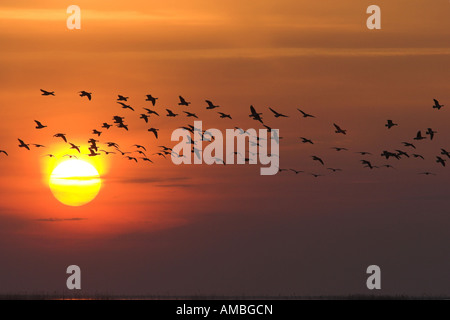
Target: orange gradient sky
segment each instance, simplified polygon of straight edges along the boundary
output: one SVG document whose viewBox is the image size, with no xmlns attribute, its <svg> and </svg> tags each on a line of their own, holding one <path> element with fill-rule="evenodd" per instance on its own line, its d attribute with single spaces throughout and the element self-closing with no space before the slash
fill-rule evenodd
<svg viewBox="0 0 450 320">
<path fill-rule="evenodd" d="M 389 269 L 385 293 L 450 293 L 444 284 L 450 263 L 443 254 L 448 238 L 448 170 L 433 162 L 441 147 L 450 149 L 449 114 L 445 107 L 439 111 L 432 109 L 433 97 L 450 107 L 450 40 L 450 1 L 357 1 L 353 0 L 189 1 L 75 1 L 82 11 L 82 30 L 66 29 L 67 5 L 58 0 L 46 1 L 4 0 L 0 5 L 0 87 L 1 107 L 0 149 L 9 152 L 9 157 L 0 154 L 0 260 L 6 259 L 0 278 L 3 292 L 64 290 L 65 280 L 53 275 L 66 265 L 77 264 L 89 271 L 86 289 L 123 293 L 139 293 L 312 294 L 343 294 L 364 292 L 365 268 L 374 261 Z M 259 176 L 260 165 L 230 166 L 178 166 L 153 154 L 154 164 L 130 162 L 119 154 L 99 157 L 94 163 L 104 181 L 97 199 L 83 207 L 68 207 L 55 200 L 48 186 L 49 174 L 60 160 L 43 157 L 48 153 L 66 153 L 67 145 L 52 135 L 62 132 L 86 154 L 91 131 L 116 115 L 125 116 L 130 132 L 115 128 L 104 130 L 99 142 L 116 141 L 124 151 L 134 151 L 133 144 L 145 145 L 148 156 L 158 151 L 160 145 L 174 146 L 169 137 L 174 129 L 194 122 L 181 111 L 195 111 L 203 121 L 203 128 L 262 128 L 248 117 L 250 104 L 263 114 L 267 124 L 280 130 L 280 166 L 326 175 L 317 179 L 309 175 L 282 172 L 275 176 Z M 411 141 L 417 131 L 431 127 L 439 132 L 435 140 L 416 143 L 424 159 L 385 160 L 378 156 L 384 150 L 406 149 L 400 142 Z M 366 28 L 366 8 L 373 3 L 382 8 L 382 30 L 371 31 Z M 397 169 L 370 170 L 363 168 L 355 151 L 371 151 L 374 165 L 393 164 Z M 151 103 L 144 101 L 147 93 L 159 98 L 155 108 L 160 114 L 147 124 L 138 116 Z M 219 119 L 216 110 L 206 110 L 205 98 L 213 101 L 234 119 Z M 118 94 L 126 95 L 136 112 L 123 109 L 115 102 Z M 18 148 L 18 139 L 48 147 L 29 151 Z M 349 131 L 346 136 L 334 134 L 333 121 Z M 302 119 L 296 107 L 318 116 L 314 119 Z M 93 92 L 92 102 L 78 96 L 80 89 Z M 188 107 L 177 106 L 179 94 L 193 103 Z M 401 125 L 389 131 L 383 125 L 390 118 Z M 268 106 L 291 117 L 274 119 Z M 55 97 L 41 97 L 40 88 L 57 92 Z M 314 146 L 299 143 L 300 135 L 316 141 Z M 165 117 L 166 107 L 181 115 L 173 119 Z M 310 159 L 316 154 L 326 161 L 325 168 Z M 33 120 L 40 120 L 49 127 L 36 131 Z M 160 128 L 158 140 L 147 131 L 148 127 Z M 333 146 L 350 148 L 349 153 L 332 151 Z M 416 173 L 432 170 L 438 176 L 426 177 Z M 326 167 L 342 168 L 344 172 L 331 174 Z"/>
</svg>

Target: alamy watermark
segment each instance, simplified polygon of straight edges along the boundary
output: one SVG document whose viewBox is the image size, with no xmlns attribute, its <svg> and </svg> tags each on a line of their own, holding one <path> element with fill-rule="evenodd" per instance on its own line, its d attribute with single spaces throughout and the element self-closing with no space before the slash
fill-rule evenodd
<svg viewBox="0 0 450 320">
<path fill-rule="evenodd" d="M 202 121 L 195 121 L 193 127 L 189 130 L 185 128 L 181 128 L 174 130 L 171 136 L 171 141 L 179 141 L 179 143 L 173 147 L 171 154 L 171 159 L 173 163 L 177 165 L 184 164 L 200 164 L 204 163 L 209 165 L 214 164 L 230 165 L 237 164 L 259 164 L 268 166 L 260 169 L 260 175 L 274 175 L 278 173 L 279 167 L 279 129 L 249 129 L 245 131 L 239 128 L 233 129 L 226 129 L 225 138 L 221 130 L 213 129 L 203 130 L 202 125 Z M 208 142 L 204 149 L 203 142 Z M 270 139 L 270 154 L 268 147 Z M 247 144 L 250 149 L 246 150 Z"/>
</svg>

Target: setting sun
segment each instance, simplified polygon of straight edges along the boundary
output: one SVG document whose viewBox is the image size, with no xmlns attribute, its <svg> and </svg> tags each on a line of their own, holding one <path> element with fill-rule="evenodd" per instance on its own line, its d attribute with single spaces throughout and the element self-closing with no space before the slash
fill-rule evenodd
<svg viewBox="0 0 450 320">
<path fill-rule="evenodd" d="M 57 200 L 66 205 L 71 206 L 82 206 L 92 201 L 99 193 L 101 186 L 101 180 L 98 172 L 95 167 L 85 161 L 77 160 L 68 160 L 60 164 L 55 168 L 50 176 L 49 183 L 50 189 Z"/>
</svg>

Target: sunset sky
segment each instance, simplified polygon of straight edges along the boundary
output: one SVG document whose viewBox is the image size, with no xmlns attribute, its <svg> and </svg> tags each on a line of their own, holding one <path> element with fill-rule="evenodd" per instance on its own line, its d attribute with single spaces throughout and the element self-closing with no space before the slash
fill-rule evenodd
<svg viewBox="0 0 450 320">
<path fill-rule="evenodd" d="M 446 0 L 424 1 L 288 0 L 94 1 L 80 0 L 64 3 L 59 0 L 3 0 L 0 5 L 0 85 L 1 109 L 0 148 L 10 155 L 0 154 L 0 293 L 64 291 L 67 265 L 81 266 L 83 291 L 129 294 L 320 295 L 370 293 L 366 288 L 366 268 L 373 263 L 381 267 L 383 294 L 450 294 L 449 217 L 448 169 L 434 162 L 442 147 L 450 151 L 450 77 L 450 2 Z M 280 130 L 280 168 L 303 170 L 306 173 L 281 172 L 274 176 L 260 176 L 260 165 L 177 165 L 156 155 L 160 145 L 174 147 L 169 137 L 174 129 L 194 123 L 182 111 L 196 112 L 206 129 L 263 128 L 259 123 L 249 118 L 251 104 L 262 114 L 266 124 Z M 66 132 L 69 141 L 82 146 L 85 155 L 93 131 L 116 115 L 124 116 L 130 131 L 112 127 L 97 138 L 103 150 L 105 141 L 116 141 L 124 151 L 135 151 L 134 143 L 145 146 L 154 164 L 130 161 L 118 154 L 84 159 L 94 165 L 102 177 L 102 188 L 96 199 L 82 207 L 69 207 L 56 200 L 49 189 L 49 174 L 63 159 L 50 159 L 44 154 L 69 154 L 68 145 L 52 135 Z M 382 30 L 368 30 L 366 8 L 373 3 L 382 7 Z M 81 30 L 66 29 L 67 8 L 71 3 L 81 7 Z M 386 160 L 379 156 L 383 150 L 399 150 L 422 154 L 426 159 Z M 417 131 L 431 128 L 438 132 L 434 140 L 414 141 Z M 139 116 L 143 107 L 155 109 L 161 117 L 151 116 L 147 125 Z M 118 93 L 127 97 L 135 112 L 122 109 L 116 102 Z M 47 146 L 29 151 L 18 147 L 18 139 Z M 396 169 L 369 169 L 361 165 L 362 158 L 376 165 L 392 164 Z M 82 89 L 93 93 L 92 102 L 77 95 Z M 348 130 L 347 135 L 335 134 L 333 122 Z M 206 99 L 218 104 L 221 108 L 206 111 Z M 145 100 L 147 93 L 159 98 L 155 107 Z M 174 119 L 164 116 L 166 107 L 181 115 Z M 193 104 L 188 107 L 178 106 L 180 94 Z M 268 107 L 285 114 L 290 118 L 274 118 Z M 317 116 L 313 119 L 303 119 L 297 108 Z M 384 125 L 389 118 L 400 125 L 389 130 Z M 432 108 L 434 98 L 445 106 L 439 111 Z M 57 92 L 55 96 L 43 97 L 39 89 Z M 147 129 L 151 127 L 160 128 L 158 140 Z M 34 120 L 42 121 L 48 128 L 36 130 Z M 417 151 L 402 145 L 403 141 L 416 143 Z M 302 144 L 299 137 L 311 138 L 316 144 Z M 233 119 L 220 119 L 217 110 L 231 115 Z M 310 158 L 314 155 L 323 158 L 325 167 Z M 371 151 L 372 156 L 359 156 L 356 151 Z M 336 152 L 331 147 L 346 147 L 349 151 Z M 332 173 L 327 167 L 340 168 L 344 171 Z M 437 176 L 418 175 L 429 170 Z M 323 174 L 318 179 L 308 173 Z"/>
</svg>

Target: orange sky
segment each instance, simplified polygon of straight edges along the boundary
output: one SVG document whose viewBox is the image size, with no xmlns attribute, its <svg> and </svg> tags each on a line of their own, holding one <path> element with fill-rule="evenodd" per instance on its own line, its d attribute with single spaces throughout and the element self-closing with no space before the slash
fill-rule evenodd
<svg viewBox="0 0 450 320">
<path fill-rule="evenodd" d="M 69 31 L 66 27 L 66 7 L 59 1 L 3 1 L 0 7 L 0 82 L 1 110 L 0 149 L 9 151 L 9 157 L 0 156 L 0 237 L 17 258 L 7 270 L 39 258 L 27 254 L 35 250 L 49 257 L 48 269 L 66 263 L 66 249 L 71 248 L 83 263 L 98 271 L 116 256 L 130 259 L 111 274 L 143 271 L 154 257 L 160 259 L 149 282 L 166 270 L 168 275 L 178 274 L 170 284 L 161 280 L 155 290 L 178 292 L 193 286 L 184 277 L 205 275 L 207 280 L 191 291 L 282 293 L 290 292 L 321 293 L 324 287 L 332 293 L 362 290 L 347 271 L 365 264 L 372 256 L 361 256 L 355 238 L 367 246 L 380 261 L 399 267 L 409 263 L 404 256 L 392 261 L 397 251 L 414 252 L 405 239 L 415 244 L 419 232 L 427 241 L 412 260 L 439 261 L 443 268 L 450 263 L 439 260 L 440 247 L 447 239 L 442 232 L 450 221 L 440 213 L 449 203 L 443 189 L 448 180 L 448 171 L 433 162 L 440 148 L 449 148 L 448 110 L 432 110 L 433 97 L 449 105 L 449 1 L 437 0 L 431 5 L 424 1 L 376 1 L 382 9 L 382 30 L 370 31 L 365 27 L 367 1 L 289 1 L 136 1 L 75 1 L 82 9 L 82 30 Z M 272 127 L 279 128 L 282 139 L 280 149 L 280 167 L 328 174 L 318 179 L 283 172 L 273 177 L 260 177 L 259 166 L 176 166 L 153 155 L 154 164 L 135 164 L 116 155 L 100 158 L 103 187 L 97 199 L 85 207 L 75 208 L 64 206 L 54 199 L 46 183 L 52 160 L 42 154 L 60 151 L 65 145 L 52 135 L 58 132 L 67 133 L 70 141 L 86 145 L 91 130 L 112 121 L 112 115 L 125 115 L 130 132 L 112 128 L 100 137 L 101 142 L 116 141 L 127 151 L 136 143 L 145 145 L 152 155 L 159 145 L 174 146 L 169 137 L 174 128 L 193 123 L 184 116 L 169 120 L 163 109 L 195 111 L 202 118 L 204 128 L 260 127 L 247 116 L 252 103 Z M 404 149 L 399 142 L 412 140 L 418 130 L 433 127 L 439 132 L 436 141 L 419 144 L 426 160 L 383 161 L 378 155 L 383 150 Z M 314 280 L 326 274 L 338 248 L 348 259 L 336 266 L 349 285 L 326 277 L 323 285 L 296 276 L 299 269 Z M 392 163 L 398 169 L 371 172 L 361 167 L 356 151 L 372 151 L 374 164 Z M 160 114 L 147 125 L 137 117 L 150 103 L 145 101 L 146 93 L 159 97 L 156 109 Z M 204 100 L 209 98 L 233 116 L 233 120 L 219 119 L 215 111 L 206 110 Z M 49 146 L 46 150 L 19 151 L 17 138 Z M 343 168 L 344 172 L 332 175 L 311 159 L 311 155 L 322 156 L 328 166 Z M 49 284 L 33 281 L 32 289 L 47 290 L 60 287 L 41 266 Z M 129 97 L 136 112 L 121 109 L 115 101 L 118 93 Z M 146 291 L 136 282 L 118 284 L 118 292 Z M 111 290 L 106 277 L 91 282 L 91 289 Z M 418 292 L 424 288 L 403 283 L 390 291 Z M 393 119 L 401 125 L 389 132 L 384 128 L 385 119 Z M 349 130 L 346 136 L 334 134 L 333 121 Z M 317 115 L 317 119 L 301 119 L 296 107 Z M 422 264 L 410 273 L 426 268 L 422 283 L 430 283 L 428 264 Z M 179 94 L 193 103 L 188 109 L 177 106 Z M 267 107 L 289 115 L 288 119 L 274 119 Z M 83 89 L 94 93 L 91 103 L 76 94 Z M 258 277 L 247 271 L 268 259 Z M 314 139 L 314 147 L 298 143 L 300 135 Z M 40 97 L 39 88 L 56 91 L 56 97 Z M 158 141 L 146 129 L 152 125 L 161 129 Z M 428 180 L 416 173 L 428 170 L 440 174 Z M 8 279 L 8 290 L 28 290 Z M 35 129 L 34 118 L 49 126 L 40 132 Z M 335 153 L 332 146 L 346 146 L 351 152 Z M 233 275 L 242 282 L 225 285 L 226 279 Z M 286 267 L 286 276 L 279 276 L 278 262 Z M 186 268 L 184 272 L 169 268 L 174 262 Z M 265 255 L 264 247 L 277 252 L 276 258 Z M 380 233 L 386 234 L 386 242 L 373 240 Z M 243 249 L 235 251 L 229 243 L 240 243 Z M 216 273 L 222 275 L 224 282 L 213 280 Z M 255 256 L 245 257 L 244 250 L 255 252 Z M 133 264 L 144 254 L 142 265 Z M 210 261 L 205 258 L 209 253 L 217 260 Z M 100 250 L 104 256 L 94 259 Z M 167 254 L 172 251 L 180 260 Z"/>
</svg>

